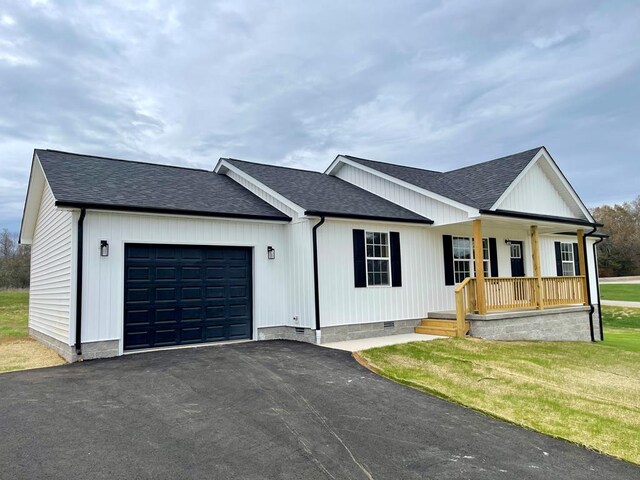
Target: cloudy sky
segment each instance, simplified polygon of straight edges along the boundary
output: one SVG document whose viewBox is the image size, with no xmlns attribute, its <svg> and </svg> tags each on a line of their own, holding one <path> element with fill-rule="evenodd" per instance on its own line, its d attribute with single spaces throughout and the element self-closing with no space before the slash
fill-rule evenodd
<svg viewBox="0 0 640 480">
<path fill-rule="evenodd" d="M 588 206 L 631 200 L 640 193 L 640 1 L 591 1 L 319 1 L 132 1 L 2 0 L 0 10 L 0 226 L 18 230 L 33 148 L 46 148 L 140 160 L 212 168 L 220 155 L 323 170 L 339 152 L 444 171 L 545 144 Z"/>
</svg>

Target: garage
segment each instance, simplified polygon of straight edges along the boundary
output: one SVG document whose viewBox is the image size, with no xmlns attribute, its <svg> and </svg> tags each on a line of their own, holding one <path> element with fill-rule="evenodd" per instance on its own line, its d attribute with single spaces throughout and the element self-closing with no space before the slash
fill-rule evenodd
<svg viewBox="0 0 640 480">
<path fill-rule="evenodd" d="M 252 330 L 251 265 L 251 249 L 238 247 L 126 244 L 125 249 L 124 350 L 242 339 L 250 339 Z"/>
</svg>

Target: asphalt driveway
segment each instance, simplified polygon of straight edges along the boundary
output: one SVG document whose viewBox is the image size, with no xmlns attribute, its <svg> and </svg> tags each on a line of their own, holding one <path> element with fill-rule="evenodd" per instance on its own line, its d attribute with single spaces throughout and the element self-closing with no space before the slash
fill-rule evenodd
<svg viewBox="0 0 640 480">
<path fill-rule="evenodd" d="M 294 342 L 275 341 L 149 353 L 51 368 L 0 375 L 0 478 L 23 479 L 181 478 L 198 479 L 327 478 L 548 479 L 611 479 L 640 478 L 640 468 L 516 427 L 384 379 L 359 366 L 348 353 Z"/>
</svg>

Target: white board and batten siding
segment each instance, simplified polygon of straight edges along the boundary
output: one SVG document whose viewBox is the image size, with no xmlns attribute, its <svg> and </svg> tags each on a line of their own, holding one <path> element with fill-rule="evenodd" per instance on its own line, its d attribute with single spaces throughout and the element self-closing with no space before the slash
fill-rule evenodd
<svg viewBox="0 0 640 480">
<path fill-rule="evenodd" d="M 321 327 L 387 321 L 425 318 L 428 311 L 441 310 L 453 303 L 452 293 L 449 299 L 450 286 L 445 288 L 442 241 L 440 235 L 434 233 L 426 226 L 369 222 L 345 221 L 328 219 L 318 230 L 319 280 Z M 355 288 L 354 283 L 353 229 L 384 232 L 399 231 L 401 250 L 402 287 L 380 286 Z"/>
<path fill-rule="evenodd" d="M 455 223 L 465 221 L 469 218 L 467 212 L 432 198 L 381 177 L 348 164 L 343 164 L 335 175 L 344 180 L 401 206 L 407 209 L 434 220 L 435 224 L 439 225 Z"/>
<path fill-rule="evenodd" d="M 565 188 L 560 185 L 555 174 L 546 174 L 544 165 L 537 161 L 515 185 L 511 191 L 496 207 L 498 209 L 571 218 L 585 218 L 580 209 L 568 195 Z"/>
<path fill-rule="evenodd" d="M 73 251 L 74 245 L 74 225 L 72 213 L 55 207 L 55 199 L 49 185 L 45 183 L 31 247 L 31 273 L 29 307 L 29 327 L 68 345 L 72 344 L 71 318 L 75 314 L 71 303 L 75 297 L 73 281 L 75 277 L 73 268 L 75 263 Z"/>
<path fill-rule="evenodd" d="M 85 222 L 83 298 L 83 342 L 121 339 L 123 326 L 124 259 L 125 243 L 136 243 L 212 246 L 244 246 L 253 248 L 253 338 L 257 338 L 256 328 L 272 326 L 293 325 L 293 315 L 299 316 L 299 326 L 310 328 L 313 324 L 312 284 L 308 281 L 310 267 L 302 257 L 310 253 L 299 247 L 294 255 L 290 255 L 290 246 L 299 242 L 294 236 L 307 234 L 302 225 L 297 232 L 290 232 L 291 225 L 275 222 L 238 220 L 108 212 L 88 211 Z M 108 240 L 110 247 L 109 257 L 101 257 L 99 251 L 100 240 Z M 267 260 L 267 246 L 272 246 L 276 251 L 276 260 Z M 292 306 L 291 297 L 296 298 Z"/>
</svg>

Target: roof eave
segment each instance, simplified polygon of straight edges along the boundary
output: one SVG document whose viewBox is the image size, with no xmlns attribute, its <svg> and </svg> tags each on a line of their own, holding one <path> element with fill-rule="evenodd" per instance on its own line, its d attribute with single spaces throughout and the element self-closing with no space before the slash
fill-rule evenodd
<svg viewBox="0 0 640 480">
<path fill-rule="evenodd" d="M 362 220 L 381 221 L 399 223 L 425 224 L 430 225 L 434 223 L 434 221 L 425 217 L 421 218 L 413 218 L 415 219 L 393 217 L 381 216 L 366 215 L 350 214 L 338 212 L 329 212 L 312 210 L 308 210 L 304 212 L 306 216 L 337 218 L 342 218 L 358 220 Z"/>
<path fill-rule="evenodd" d="M 256 220 L 283 222 L 289 222 L 293 219 L 286 215 L 278 216 L 245 214 L 240 214 L 225 212 L 211 212 L 194 210 L 172 209 L 151 207 L 120 205 L 113 205 L 85 202 L 63 201 L 55 201 L 56 207 L 65 208 L 82 208 L 96 210 L 109 211 L 145 213 L 176 215 L 196 216 L 220 218 Z"/>
<path fill-rule="evenodd" d="M 486 215 L 491 215 L 512 218 L 543 221 L 582 226 L 587 226 L 597 228 L 605 226 L 600 223 L 592 222 L 585 220 L 567 217 L 520 212 L 508 210 L 497 210 L 481 209 L 479 214 Z"/>
</svg>

